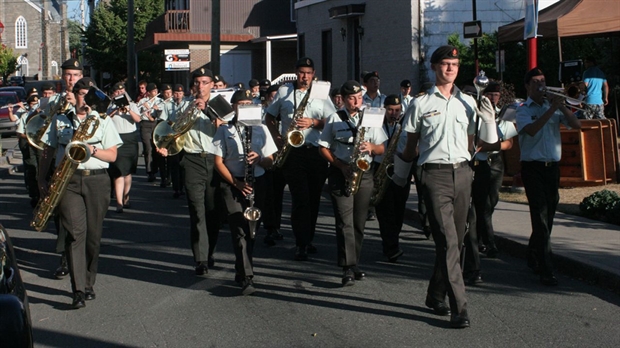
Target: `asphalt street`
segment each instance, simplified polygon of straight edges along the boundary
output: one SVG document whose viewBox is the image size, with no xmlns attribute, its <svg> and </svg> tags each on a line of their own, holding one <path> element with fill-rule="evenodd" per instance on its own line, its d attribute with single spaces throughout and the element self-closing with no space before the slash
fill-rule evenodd
<svg viewBox="0 0 620 348">
<path fill-rule="evenodd" d="M 60 259 L 54 251 L 55 239 L 53 224 L 42 234 L 28 228 L 31 212 L 21 173 L 5 173 L 0 180 L 0 220 L 11 234 L 29 295 L 36 347 L 447 347 L 616 347 L 620 339 L 620 297 L 611 292 L 559 273 L 560 287 L 543 287 L 521 259 L 502 253 L 498 259 L 483 259 L 484 284 L 467 288 L 471 328 L 462 330 L 449 329 L 448 317 L 437 317 L 423 304 L 434 261 L 433 243 L 425 238 L 414 219 L 406 219 L 400 243 L 405 253 L 396 264 L 388 263 L 382 255 L 377 221 L 368 221 L 360 266 L 369 276 L 346 289 L 340 286 L 341 271 L 336 264 L 334 220 L 328 196 L 324 194 L 315 243 L 319 251 L 306 262 L 293 262 L 294 240 L 289 226 L 290 196 L 286 193 L 282 229 L 285 239 L 272 248 L 263 244 L 264 231 L 259 231 L 254 251 L 256 293 L 248 297 L 239 296 L 240 290 L 234 279 L 234 261 L 229 230 L 222 226 L 216 254 L 216 266 L 204 277 L 195 277 L 189 241 L 189 223 L 186 198 L 172 199 L 172 190 L 148 183 L 141 166 L 130 195 L 132 207 L 121 214 L 115 213 L 115 203 L 111 203 L 105 222 L 97 282 L 95 286 L 97 298 L 81 310 L 70 310 L 71 290 L 69 279 L 55 280 L 52 275 Z"/>
</svg>

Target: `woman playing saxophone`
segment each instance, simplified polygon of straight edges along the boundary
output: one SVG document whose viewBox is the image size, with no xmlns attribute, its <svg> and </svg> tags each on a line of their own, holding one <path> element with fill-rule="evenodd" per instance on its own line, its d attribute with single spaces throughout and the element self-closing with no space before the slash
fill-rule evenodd
<svg viewBox="0 0 620 348">
<path fill-rule="evenodd" d="M 358 82 L 351 80 L 342 85 L 341 92 L 345 107 L 328 118 L 319 141 L 319 152 L 330 164 L 330 171 L 328 177 L 328 181 L 336 222 L 336 229 L 338 260 L 338 266 L 343 267 L 342 286 L 354 285 L 354 280 L 361 280 L 365 278 L 365 273 L 358 268 L 364 231 L 373 183 L 372 167 L 362 176 L 356 194 L 347 195 L 347 182 L 351 180 L 354 171 L 353 164 L 359 158 L 352 158 L 354 153 L 367 157 L 369 162 L 373 156 L 384 154 L 384 142 L 387 138 L 384 131 L 377 127 L 361 127 L 360 107 L 362 106 L 362 89 Z"/>
</svg>

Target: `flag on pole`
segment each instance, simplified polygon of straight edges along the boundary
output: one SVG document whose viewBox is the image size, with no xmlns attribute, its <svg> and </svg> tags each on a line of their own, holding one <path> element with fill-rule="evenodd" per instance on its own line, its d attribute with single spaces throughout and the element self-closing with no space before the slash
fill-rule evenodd
<svg viewBox="0 0 620 348">
<path fill-rule="evenodd" d="M 538 0 L 525 0 L 525 6 L 526 6 L 525 10 L 524 27 L 524 40 L 531 38 L 537 38 L 538 16 Z"/>
</svg>

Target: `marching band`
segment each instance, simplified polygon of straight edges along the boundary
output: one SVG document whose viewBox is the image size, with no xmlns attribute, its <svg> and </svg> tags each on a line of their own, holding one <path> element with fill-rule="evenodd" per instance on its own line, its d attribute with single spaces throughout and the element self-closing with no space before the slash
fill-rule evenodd
<svg viewBox="0 0 620 348">
<path fill-rule="evenodd" d="M 189 208 L 190 242 L 197 276 L 206 276 L 215 263 L 214 255 L 222 222 L 226 223 L 231 233 L 235 258 L 235 281 L 240 285 L 242 296 L 256 292 L 252 253 L 257 234 L 269 247 L 285 237 L 280 232 L 283 191 L 287 184 L 292 198 L 290 223 L 296 246 L 294 261 L 307 261 L 317 250 L 313 243 L 323 188 L 329 193 L 334 211 L 337 263 L 342 269 L 341 286 L 350 286 L 368 277 L 359 264 L 369 211 L 376 211 L 385 258 L 394 263 L 404 254 L 398 243 L 411 184 L 421 185 L 419 193 L 427 208 L 425 233 L 434 240 L 436 253 L 435 269 L 427 291 L 426 305 L 438 315 L 451 315 L 450 324 L 456 329 L 470 326 L 464 285 L 482 281 L 478 263 L 461 262 L 468 210 L 473 210 L 479 217 L 478 230 L 490 258 L 497 255 L 491 220 L 501 169 L 496 162 L 501 150 L 509 149 L 517 132 L 513 123 L 497 118 L 500 85 L 492 82 L 485 96 L 476 100 L 454 85 L 459 66 L 459 51 L 453 46 L 442 46 L 433 53 L 430 64 L 437 80 L 416 97 L 410 96 L 411 81 L 403 80 L 397 93 L 381 95 L 379 72 L 366 72 L 362 77 L 363 85 L 353 79 L 330 89 L 330 83 L 316 80 L 313 59 L 304 56 L 295 63 L 296 81 L 278 86 L 267 80 L 250 80 L 250 89 L 232 88 L 232 97 L 224 98 L 225 80 L 203 66 L 192 73 L 191 96 L 185 86 L 140 82 L 141 94 L 135 103 L 119 81 L 110 88 L 111 101 L 105 113 L 96 113 L 85 96 L 96 87 L 93 81 L 82 76 L 81 64 L 71 58 L 61 67 L 68 87 L 65 93 L 53 95 L 46 86 L 40 99 L 35 89 L 15 117 L 22 151 L 33 157 L 24 179 L 36 213 L 31 226 L 43 231 L 49 218 L 57 214 L 58 244 L 74 293 L 72 308 L 81 308 L 96 297 L 94 290 L 103 222 L 111 196 L 116 198 L 116 213 L 128 208 L 132 177 L 136 172 L 140 139 L 143 145 L 148 182 L 155 181 L 158 169 L 163 188 L 171 181 L 175 199 L 185 194 Z M 551 273 L 548 256 L 533 248 L 531 262 Z M 27 125 L 36 114 L 46 123 L 32 123 L 30 132 Z M 57 186 L 48 186 L 51 181 L 62 182 Z M 493 188 L 487 187 L 493 175 Z"/>
</svg>

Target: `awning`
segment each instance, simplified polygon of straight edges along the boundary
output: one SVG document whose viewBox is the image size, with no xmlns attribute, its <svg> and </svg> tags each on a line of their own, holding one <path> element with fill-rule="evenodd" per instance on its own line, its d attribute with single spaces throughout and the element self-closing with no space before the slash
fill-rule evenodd
<svg viewBox="0 0 620 348">
<path fill-rule="evenodd" d="M 554 38 L 595 36 L 607 33 L 620 32 L 620 1 L 616 0 L 562 0 L 557 3 L 539 12 L 538 25 L 538 35 L 544 38 Z M 524 18 L 512 23 L 498 28 L 498 42 L 501 43 L 517 41 L 523 41 L 524 25 Z"/>
</svg>

